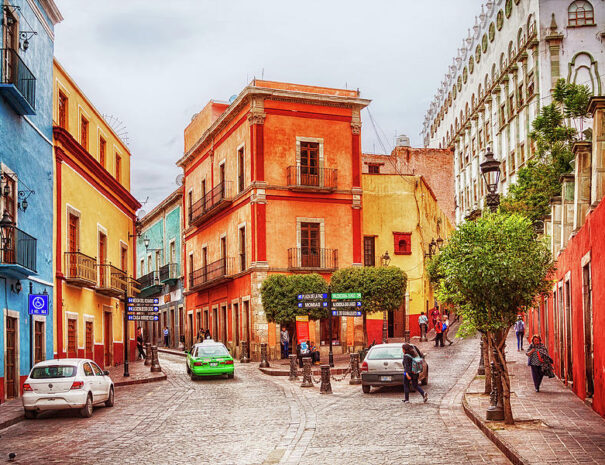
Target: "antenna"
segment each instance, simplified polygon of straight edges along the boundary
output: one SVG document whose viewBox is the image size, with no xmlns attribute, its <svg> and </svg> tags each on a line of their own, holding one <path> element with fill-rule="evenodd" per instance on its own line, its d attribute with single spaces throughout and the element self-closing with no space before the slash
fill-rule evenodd
<svg viewBox="0 0 605 465">
<path fill-rule="evenodd" d="M 176 178 L 176 182 L 177 186 L 182 186 L 183 184 L 184 176 L 183 174 L 179 174 Z"/>
<path fill-rule="evenodd" d="M 125 124 L 116 116 L 107 114 L 103 114 L 102 117 L 122 141 L 124 144 L 129 145 L 129 135 Z"/>
<path fill-rule="evenodd" d="M 263 66 L 261 73 L 261 80 L 265 79 L 264 78 L 264 68 Z"/>
</svg>

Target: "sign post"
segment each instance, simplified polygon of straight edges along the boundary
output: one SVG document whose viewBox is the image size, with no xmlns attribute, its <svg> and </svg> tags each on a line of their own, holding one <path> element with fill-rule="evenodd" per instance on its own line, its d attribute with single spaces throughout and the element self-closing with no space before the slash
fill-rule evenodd
<svg viewBox="0 0 605 465">
<path fill-rule="evenodd" d="M 333 327 L 332 329 L 333 321 L 332 308 L 333 302 L 332 304 L 333 295 L 331 291 L 331 283 L 328 287 L 328 304 L 329 326 L 329 363 L 330 367 L 334 367 L 333 352 Z"/>
<path fill-rule="evenodd" d="M 124 338 L 124 370 L 123 377 L 129 377 L 129 358 L 128 360 L 129 352 L 129 333 L 128 329 L 129 321 L 127 311 L 128 305 L 133 298 L 129 298 L 127 288 L 124 292 Z"/>
<path fill-rule="evenodd" d="M 33 348 L 35 333 L 33 315 L 48 315 L 49 303 L 49 297 L 47 293 L 41 294 L 31 294 L 32 288 L 31 281 L 30 283 L 30 293 L 28 297 L 28 308 L 30 328 L 30 369 L 32 369 L 34 365 L 34 346 Z"/>
</svg>

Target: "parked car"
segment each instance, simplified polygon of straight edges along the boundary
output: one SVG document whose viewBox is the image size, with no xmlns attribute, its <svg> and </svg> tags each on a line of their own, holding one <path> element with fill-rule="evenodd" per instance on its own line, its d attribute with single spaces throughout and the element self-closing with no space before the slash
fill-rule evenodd
<svg viewBox="0 0 605 465">
<path fill-rule="evenodd" d="M 102 404 L 111 408 L 114 404 L 114 385 L 107 371 L 103 371 L 94 361 L 87 359 L 60 359 L 40 362 L 33 367 L 23 386 L 23 393 L 22 400 L 26 418 L 32 419 L 36 417 L 39 412 L 51 410 L 74 409 L 79 409 L 82 417 L 91 417 L 93 412 L 93 406 Z"/>
<path fill-rule="evenodd" d="M 221 343 L 208 338 L 201 343 L 195 344 L 187 354 L 186 361 L 186 369 L 192 380 L 194 380 L 199 376 L 206 376 L 227 375 L 228 378 L 234 378 L 234 361 L 227 348 Z"/>
<path fill-rule="evenodd" d="M 379 344 L 370 348 L 361 366 L 362 389 L 364 393 L 370 393 L 371 387 L 390 386 L 403 386 L 403 352 L 401 343 L 390 343 L 386 344 Z M 420 357 L 424 360 L 422 373 L 419 376 L 419 383 L 425 386 L 428 382 L 428 376 L 429 368 L 424 355 L 416 346 L 412 345 Z"/>
</svg>

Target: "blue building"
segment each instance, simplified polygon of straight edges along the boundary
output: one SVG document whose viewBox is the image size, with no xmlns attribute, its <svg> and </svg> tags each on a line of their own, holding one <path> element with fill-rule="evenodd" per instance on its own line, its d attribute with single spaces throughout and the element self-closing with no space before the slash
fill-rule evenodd
<svg viewBox="0 0 605 465">
<path fill-rule="evenodd" d="M 0 43 L 0 276 L 0 402 L 20 395 L 22 384 L 36 360 L 53 359 L 53 316 L 52 312 L 53 276 L 53 146 L 52 138 L 54 26 L 63 19 L 53 0 L 7 0 L 0 4 L 2 18 Z M 41 295 L 35 302 L 36 315 L 29 315 L 30 295 Z"/>
<path fill-rule="evenodd" d="M 169 345 L 176 347 L 181 339 L 185 337 L 188 344 L 194 336 L 186 333 L 186 328 L 193 328 L 192 322 L 194 317 L 192 313 L 188 314 L 185 321 L 181 258 L 182 250 L 182 187 L 179 187 L 149 213 L 141 219 L 137 228 L 137 278 L 140 283 L 141 292 L 139 297 L 158 297 L 160 304 L 160 322 L 143 324 L 144 339 L 155 344 L 164 342 L 162 330 L 167 327 L 169 331 Z"/>
</svg>

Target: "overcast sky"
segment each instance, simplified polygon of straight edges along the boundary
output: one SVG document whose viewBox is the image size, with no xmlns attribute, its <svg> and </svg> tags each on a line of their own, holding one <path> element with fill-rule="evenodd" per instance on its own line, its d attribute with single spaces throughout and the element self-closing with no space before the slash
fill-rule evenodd
<svg viewBox="0 0 605 465">
<path fill-rule="evenodd" d="M 202 0 L 55 0 L 65 20 L 56 27 L 55 55 L 99 110 L 118 119 L 127 133 L 132 157 L 132 193 L 142 202 L 149 198 L 143 209 L 148 212 L 176 187 L 175 179 L 179 172 L 174 162 L 183 154 L 183 130 L 190 120 L 210 99 L 225 100 L 238 93 L 253 77 L 321 86 L 359 88 L 363 97 L 371 99 L 370 111 L 379 129 L 380 139 L 376 135 L 366 109 L 362 114 L 363 128 L 363 151 L 381 153 L 392 148 L 396 134 L 408 134 L 414 146 L 421 146 L 420 132 L 424 115 L 445 73 L 480 9 L 479 0 Z"/>
</svg>

